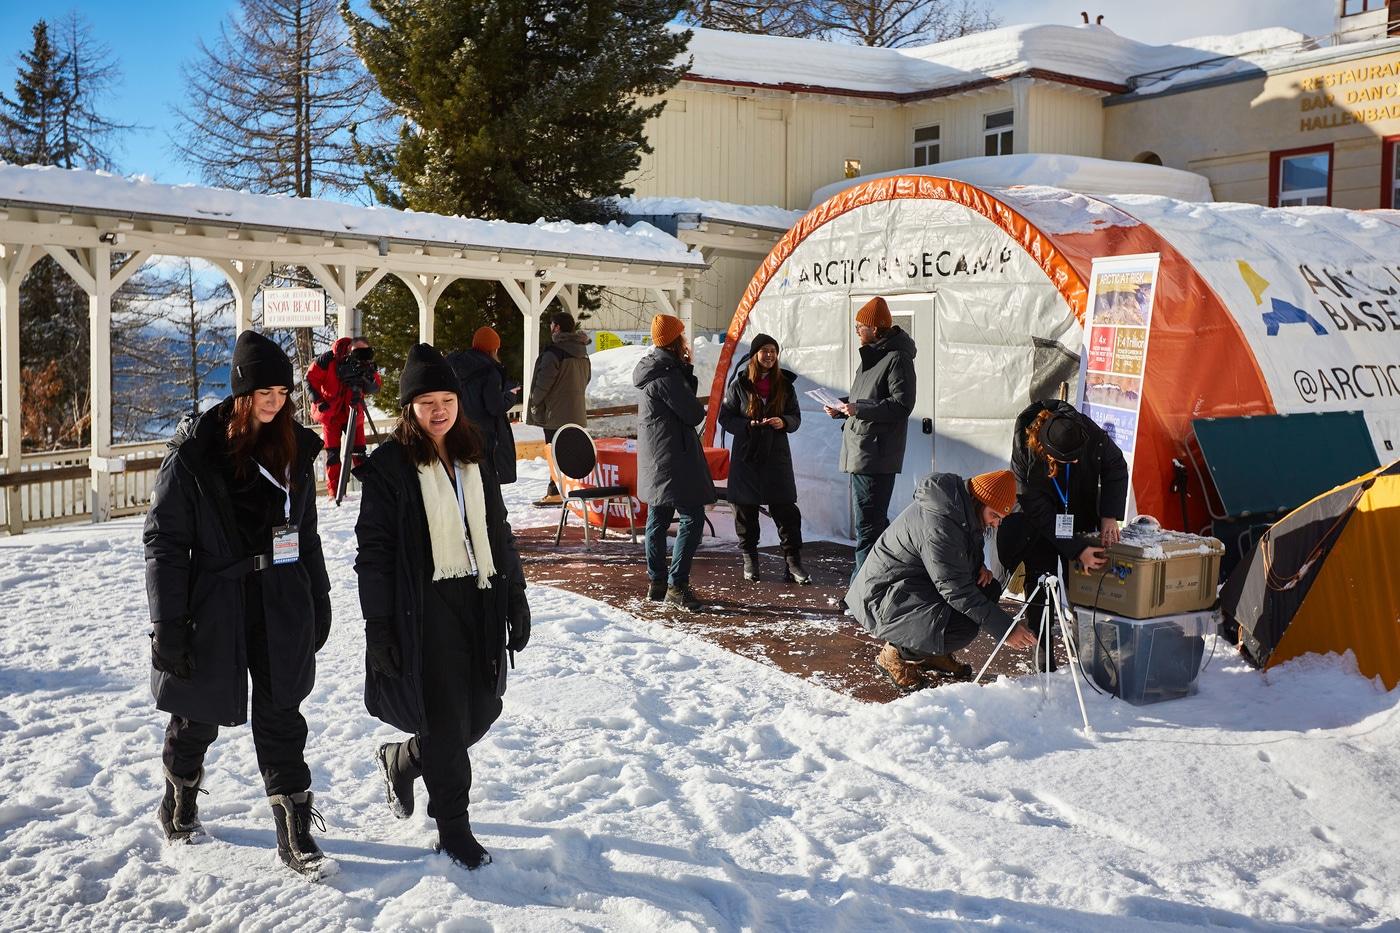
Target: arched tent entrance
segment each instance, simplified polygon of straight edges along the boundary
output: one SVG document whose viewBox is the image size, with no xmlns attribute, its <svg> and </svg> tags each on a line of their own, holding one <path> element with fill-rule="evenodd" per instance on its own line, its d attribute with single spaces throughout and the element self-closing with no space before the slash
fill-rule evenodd
<svg viewBox="0 0 1400 933">
<path fill-rule="evenodd" d="M 1400 446 L 1400 261 L 1400 231 L 1382 215 L 1321 208 L 1269 209 L 1237 204 L 1198 204 L 1144 196 L 1086 196 L 1038 186 L 988 189 L 937 177 L 897 175 L 843 191 L 807 214 L 765 259 L 735 312 L 712 390 L 707 437 L 714 438 L 716 412 L 738 351 L 757 332 L 771 333 L 784 346 L 785 364 L 801 376 L 800 390 L 823 386 L 843 395 L 853 372 L 853 312 L 869 295 L 884 295 L 918 342 L 919 396 L 895 507 L 901 507 L 916 478 L 934 468 L 965 474 L 1005 466 L 1010 451 L 1013 418 L 1031 399 L 1052 395 L 1061 379 L 1075 380 L 1092 261 L 1101 257 L 1157 252 L 1161 256 L 1139 418 L 1133 483 L 1137 509 L 1179 527 L 1182 521 L 1171 488 L 1173 458 L 1182 457 L 1192 418 L 1302 411 L 1363 409 L 1383 462 L 1397 456 L 1384 445 Z M 849 534 L 845 480 L 836 470 L 840 428 L 804 395 L 807 420 L 794 439 L 801 500 L 814 530 Z M 1206 522 L 1202 495 L 1192 496 L 1192 526 Z"/>
</svg>

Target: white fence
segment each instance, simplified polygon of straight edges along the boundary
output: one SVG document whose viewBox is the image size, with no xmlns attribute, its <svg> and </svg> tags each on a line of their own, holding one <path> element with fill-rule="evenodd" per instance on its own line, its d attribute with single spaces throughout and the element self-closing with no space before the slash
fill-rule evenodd
<svg viewBox="0 0 1400 933">
<path fill-rule="evenodd" d="M 91 518 L 92 473 L 88 448 L 23 454 L 19 473 L 0 473 L 0 486 L 5 494 L 0 497 L 0 526 L 16 533 L 24 530 Z M 112 473 L 111 516 L 116 517 L 141 513 L 147 508 L 157 469 L 166 450 L 164 440 L 113 446 L 113 459 L 121 461 L 125 469 Z"/>
</svg>

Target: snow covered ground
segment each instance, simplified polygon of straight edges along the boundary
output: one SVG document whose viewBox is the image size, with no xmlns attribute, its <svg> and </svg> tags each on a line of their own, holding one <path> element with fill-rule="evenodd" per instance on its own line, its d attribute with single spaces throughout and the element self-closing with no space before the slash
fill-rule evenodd
<svg viewBox="0 0 1400 933">
<path fill-rule="evenodd" d="M 1218 651 L 1195 697 L 1141 708 L 1089 695 L 1095 737 L 1083 736 L 1066 673 L 1059 674 L 1045 705 L 1030 680 L 940 688 L 884 706 L 866 706 L 563 590 L 533 587 L 534 638 L 513 676 L 503 718 L 474 752 L 473 822 L 496 863 L 472 874 L 427 851 L 435 833 L 423 812 L 402 823 L 389 816 L 372 760 L 377 743 L 395 737 L 361 710 L 362 639 L 352 567 L 355 504 L 321 512 L 337 617 L 306 712 L 317 803 L 329 825 L 321 840 L 342 871 L 322 885 L 310 885 L 275 864 L 273 833 L 247 727 L 226 730 L 211 750 L 202 813 L 211 837 L 198 846 L 166 848 L 154 820 L 163 718 L 149 702 L 139 519 L 65 527 L 0 540 L 4 626 L 0 654 L 0 929 L 167 929 L 855 930 L 993 926 L 1015 929 L 1159 930 L 1215 925 L 1248 929 L 1394 924 L 1400 916 L 1399 692 L 1385 692 L 1336 658 L 1300 660 L 1263 676 Z M 540 520 L 525 504 L 543 480 L 541 461 L 525 467 L 510 500 L 520 519 Z"/>
</svg>

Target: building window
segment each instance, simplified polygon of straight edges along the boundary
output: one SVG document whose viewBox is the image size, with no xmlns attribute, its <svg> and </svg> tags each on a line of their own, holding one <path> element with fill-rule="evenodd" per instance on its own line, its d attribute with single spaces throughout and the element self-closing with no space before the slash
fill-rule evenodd
<svg viewBox="0 0 1400 933">
<path fill-rule="evenodd" d="M 984 115 L 984 154 L 988 156 L 1008 155 L 1013 153 L 1013 132 L 1014 112 L 1009 110 Z"/>
<path fill-rule="evenodd" d="M 1391 136 L 1382 139 L 1382 175 L 1380 204 L 1382 208 L 1395 209 L 1400 208 L 1400 136 Z"/>
<path fill-rule="evenodd" d="M 937 124 L 929 126 L 915 128 L 913 132 L 913 167 L 919 167 L 936 164 L 941 161 L 940 149 L 941 133 L 941 126 Z"/>
<path fill-rule="evenodd" d="M 1387 0 L 1342 0 L 1342 16 L 1350 16 L 1383 9 L 1387 7 Z"/>
<path fill-rule="evenodd" d="M 1332 148 L 1331 144 L 1324 146 L 1298 150 L 1288 150 L 1272 153 L 1270 165 L 1270 205 L 1282 207 L 1330 204 Z"/>
</svg>

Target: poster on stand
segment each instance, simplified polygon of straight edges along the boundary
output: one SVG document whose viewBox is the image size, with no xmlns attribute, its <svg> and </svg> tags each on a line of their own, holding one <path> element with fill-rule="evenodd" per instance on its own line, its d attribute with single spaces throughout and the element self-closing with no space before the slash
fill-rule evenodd
<svg viewBox="0 0 1400 933">
<path fill-rule="evenodd" d="M 1159 253 L 1095 258 L 1093 262 L 1089 287 L 1077 408 L 1103 428 L 1123 452 L 1129 468 L 1128 519 L 1136 513 L 1131 481 L 1145 373 L 1145 365 L 1160 257 Z"/>
</svg>

